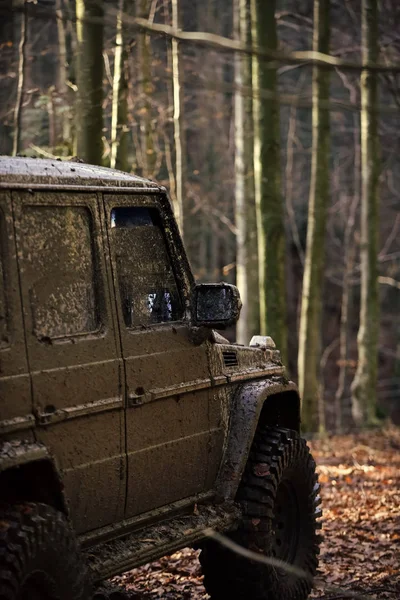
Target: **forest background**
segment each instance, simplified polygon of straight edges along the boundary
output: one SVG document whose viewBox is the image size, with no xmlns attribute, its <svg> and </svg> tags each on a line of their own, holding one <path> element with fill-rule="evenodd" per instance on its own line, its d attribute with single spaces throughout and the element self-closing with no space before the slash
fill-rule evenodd
<svg viewBox="0 0 400 600">
<path fill-rule="evenodd" d="M 0 0 L 0 153 L 70 159 L 77 156 L 87 162 L 120 168 L 158 181 L 168 188 L 197 281 L 225 281 L 238 284 L 245 306 L 235 335 L 239 343 L 246 343 L 257 333 L 272 334 L 283 354 L 291 378 L 299 381 L 303 399 L 303 418 L 307 429 L 347 429 L 353 424 L 373 424 L 377 417 L 389 416 L 400 425 L 400 31 L 400 4 L 395 0 L 276 0 Z"/>
</svg>

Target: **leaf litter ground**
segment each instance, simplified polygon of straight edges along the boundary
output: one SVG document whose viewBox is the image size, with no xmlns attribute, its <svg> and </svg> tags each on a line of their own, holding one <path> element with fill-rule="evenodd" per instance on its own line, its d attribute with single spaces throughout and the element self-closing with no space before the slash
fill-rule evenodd
<svg viewBox="0 0 400 600">
<path fill-rule="evenodd" d="M 400 429 L 391 427 L 386 429 L 342 436 L 335 436 L 309 442 L 316 461 L 321 484 L 324 516 L 323 523 L 324 540 L 322 544 L 318 580 L 310 598 L 338 600 L 346 597 L 347 592 L 378 599 L 400 600 Z M 180 600 L 187 599 L 198 600 L 208 598 L 203 586 L 197 551 L 185 549 L 170 556 L 114 578 L 113 583 L 126 591 L 131 600 Z"/>
</svg>

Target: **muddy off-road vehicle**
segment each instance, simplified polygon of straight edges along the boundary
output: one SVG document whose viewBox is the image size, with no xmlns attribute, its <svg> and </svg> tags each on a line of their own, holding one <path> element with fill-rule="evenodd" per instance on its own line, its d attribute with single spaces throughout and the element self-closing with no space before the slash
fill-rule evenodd
<svg viewBox="0 0 400 600">
<path fill-rule="evenodd" d="M 113 170 L 72 162 L 2 157 L 0 163 L 0 600 L 86 600 L 99 582 L 186 546 L 199 546 L 205 586 L 213 600 L 301 600 L 307 597 L 318 562 L 319 492 L 314 462 L 300 433 L 300 403 L 296 386 L 286 379 L 278 351 L 270 337 L 255 336 L 248 347 L 232 344 L 216 331 L 236 323 L 241 303 L 236 287 L 225 283 L 195 285 L 165 189 L 150 181 Z M 246 548 L 294 564 L 310 575 L 303 578 L 243 557 L 203 534 L 207 527 L 219 531 Z"/>
</svg>

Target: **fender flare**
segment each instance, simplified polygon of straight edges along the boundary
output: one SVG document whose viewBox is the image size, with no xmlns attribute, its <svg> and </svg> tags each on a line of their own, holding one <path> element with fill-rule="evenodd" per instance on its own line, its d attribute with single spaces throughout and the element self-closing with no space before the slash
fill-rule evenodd
<svg viewBox="0 0 400 600">
<path fill-rule="evenodd" d="M 296 384 L 282 377 L 248 383 L 242 386 L 237 390 L 232 406 L 232 415 L 227 442 L 222 464 L 218 475 L 216 489 L 218 496 L 226 501 L 234 500 L 247 460 L 264 405 L 268 409 L 268 399 L 272 396 L 278 396 L 279 400 L 287 399 L 285 404 L 289 403 L 294 412 L 294 416 L 290 424 L 284 421 L 279 423 L 279 406 L 275 404 L 278 422 L 270 423 L 300 431 L 300 399 Z"/>
<path fill-rule="evenodd" d="M 44 444 L 37 442 L 15 440 L 0 442 L 0 482 L 3 477 L 7 477 L 10 472 L 20 471 L 22 477 L 30 472 L 35 471 L 34 478 L 40 471 L 46 473 L 51 479 L 49 486 L 55 497 L 56 508 L 62 511 L 65 515 L 69 516 L 68 504 L 64 492 L 64 486 L 61 474 L 49 450 Z"/>
</svg>

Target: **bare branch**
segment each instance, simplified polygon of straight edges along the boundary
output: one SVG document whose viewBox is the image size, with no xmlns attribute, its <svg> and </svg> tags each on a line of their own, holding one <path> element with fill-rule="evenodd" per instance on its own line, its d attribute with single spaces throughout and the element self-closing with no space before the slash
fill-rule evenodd
<svg viewBox="0 0 400 600">
<path fill-rule="evenodd" d="M 32 143 L 28 145 L 34 151 L 41 156 L 55 160 L 59 158 L 59 156 L 55 155 L 40 147 Z M 63 156 L 63 160 L 68 160 L 72 158 L 72 156 Z"/>
<path fill-rule="evenodd" d="M 385 256 L 390 248 L 392 242 L 396 239 L 398 230 L 400 225 L 400 214 L 398 214 L 396 218 L 391 232 L 387 239 L 385 244 L 381 252 L 380 251 L 380 256 Z"/>
<path fill-rule="evenodd" d="M 400 65 L 395 64 L 387 65 L 378 63 L 374 64 L 362 64 L 349 63 L 336 57 L 325 54 L 315 51 L 300 51 L 288 53 L 281 51 L 275 51 L 267 49 L 253 48 L 243 44 L 239 41 L 214 34 L 205 32 L 194 32 L 180 31 L 170 26 L 162 24 L 150 24 L 146 19 L 140 18 L 129 18 L 128 22 L 146 31 L 154 33 L 159 33 L 167 37 L 172 38 L 202 46 L 213 48 L 217 48 L 223 51 L 231 51 L 254 55 L 259 57 L 276 63 L 297 64 L 310 64 L 329 67 L 339 67 L 342 69 L 360 71 L 365 70 L 379 72 L 400 72 Z M 270 66 L 276 68 L 276 64 Z"/>
<path fill-rule="evenodd" d="M 151 34 L 160 34 L 168 38 L 179 40 L 208 48 L 229 52 L 241 52 L 246 54 L 253 55 L 270 62 L 271 68 L 276 68 L 278 64 L 309 64 L 333 68 L 338 67 L 344 70 L 359 71 L 372 71 L 385 73 L 400 73 L 400 64 L 365 63 L 361 64 L 347 62 L 333 56 L 314 51 L 304 51 L 290 52 L 276 51 L 248 46 L 239 41 L 215 34 L 206 32 L 182 31 L 165 24 L 151 23 L 148 19 L 137 17 L 131 17 L 125 14 L 123 19 L 124 23 L 143 30 Z M 108 14 L 112 16 L 113 22 L 116 15 L 116 9 L 109 7 Z M 93 22 L 99 21 L 94 17 L 88 17 Z"/>
<path fill-rule="evenodd" d="M 378 278 L 378 282 L 382 284 L 384 284 L 400 289 L 400 281 L 398 281 L 391 277 L 387 276 L 379 276 Z"/>
<path fill-rule="evenodd" d="M 203 532 L 205 536 L 214 540 L 225 547 L 239 555 L 249 560 L 271 567 L 284 570 L 288 574 L 316 583 L 320 586 L 324 587 L 327 592 L 338 594 L 340 598 L 351 598 L 357 600 L 374 600 L 371 596 L 345 590 L 339 588 L 326 585 L 320 578 L 315 578 L 301 568 L 294 566 L 274 557 L 266 556 L 260 553 L 255 552 L 241 546 L 227 537 L 218 533 L 211 528 L 207 528 Z"/>
</svg>

